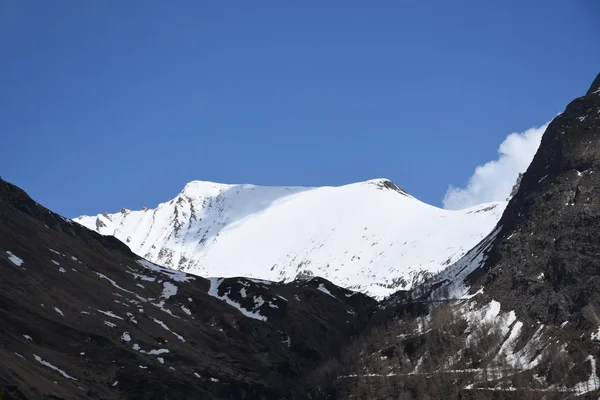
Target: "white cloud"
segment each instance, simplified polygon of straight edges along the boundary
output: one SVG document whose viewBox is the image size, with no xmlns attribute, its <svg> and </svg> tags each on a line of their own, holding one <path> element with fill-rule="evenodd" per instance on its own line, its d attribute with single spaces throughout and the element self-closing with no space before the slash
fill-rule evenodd
<svg viewBox="0 0 600 400">
<path fill-rule="evenodd" d="M 465 188 L 459 188 L 450 186 L 443 199 L 443 206 L 447 209 L 460 209 L 477 205 L 482 203 L 505 200 L 510 194 L 511 190 L 517 179 L 519 173 L 524 172 L 531 162 L 539 146 L 542 136 L 548 125 L 547 123 L 540 127 L 533 127 L 521 133 L 512 133 L 505 138 L 498 148 L 499 158 L 477 167 L 474 173 L 468 180 Z"/>
</svg>

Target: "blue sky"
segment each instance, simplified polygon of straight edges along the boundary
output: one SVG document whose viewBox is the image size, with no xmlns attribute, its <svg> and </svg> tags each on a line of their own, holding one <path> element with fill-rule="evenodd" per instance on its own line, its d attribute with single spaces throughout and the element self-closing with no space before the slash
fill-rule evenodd
<svg viewBox="0 0 600 400">
<path fill-rule="evenodd" d="M 190 179 L 269 185 L 336 185 L 386 176 L 425 202 L 440 205 L 449 185 L 464 186 L 476 166 L 497 158 L 497 148 L 508 134 L 544 124 L 589 87 L 600 66 L 600 4 L 596 1 L 379 1 L 291 1 L 187 1 L 103 2 L 7 0 L 0 2 L 0 175 L 28 191 L 37 201 L 69 217 L 156 204 L 174 197 Z"/>
</svg>

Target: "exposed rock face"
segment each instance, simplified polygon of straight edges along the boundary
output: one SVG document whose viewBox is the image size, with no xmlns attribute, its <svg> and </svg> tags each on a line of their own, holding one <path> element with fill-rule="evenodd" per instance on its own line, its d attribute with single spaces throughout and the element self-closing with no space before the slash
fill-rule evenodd
<svg viewBox="0 0 600 400">
<path fill-rule="evenodd" d="M 597 327 L 600 323 L 600 265 L 600 75 L 585 95 L 572 101 L 563 113 L 553 120 L 543 136 L 540 147 L 529 168 L 523 176 L 518 192 L 511 200 L 499 223 L 500 231 L 481 270 L 475 271 L 470 279 L 483 287 L 485 293 L 501 302 L 503 308 L 513 310 L 536 321 L 559 324 L 572 318 L 582 327 Z"/>
<path fill-rule="evenodd" d="M 514 197 L 518 191 L 523 175 L 523 173 L 519 173 L 515 185 L 512 187 L 511 192 L 507 199 L 508 202 L 512 197 Z"/>
<path fill-rule="evenodd" d="M 209 280 L 156 266 L 136 256 L 119 240 L 100 235 L 53 213 L 33 201 L 19 188 L 0 180 L 0 341 L 0 386 L 4 399 L 166 399 L 261 399 L 306 398 L 306 377 L 319 363 L 335 354 L 362 326 L 375 301 L 361 294 L 342 289 L 320 278 L 282 284 L 238 278 Z"/>
</svg>

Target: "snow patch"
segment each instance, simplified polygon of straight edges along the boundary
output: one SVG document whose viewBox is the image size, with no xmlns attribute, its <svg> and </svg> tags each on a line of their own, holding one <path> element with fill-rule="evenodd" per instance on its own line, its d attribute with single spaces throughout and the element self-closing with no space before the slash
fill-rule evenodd
<svg viewBox="0 0 600 400">
<path fill-rule="evenodd" d="M 131 312 L 127 312 L 126 314 L 128 317 L 130 322 L 131 322 L 137 325 L 137 321 L 134 316 Z"/>
<path fill-rule="evenodd" d="M 253 300 L 255 304 L 255 308 L 259 308 L 263 306 L 265 302 L 263 298 L 259 295 L 260 296 L 254 298 Z"/>
<path fill-rule="evenodd" d="M 156 279 L 157 278 L 141 274 L 135 273 L 136 272 L 124 271 L 127 273 L 133 276 L 135 280 L 136 279 L 139 279 L 145 281 L 154 282 Z"/>
<path fill-rule="evenodd" d="M 24 262 L 23 260 L 11 252 L 10 251 L 6 251 L 6 253 L 8 256 L 9 261 L 11 261 L 15 266 L 20 267 Z"/>
<path fill-rule="evenodd" d="M 171 279 L 175 281 L 182 282 L 187 282 L 195 279 L 194 277 L 188 274 L 184 273 L 180 271 L 171 270 L 164 268 L 158 266 L 146 260 L 141 259 L 136 262 L 143 267 L 150 270 L 161 273 L 167 276 Z"/>
<path fill-rule="evenodd" d="M 123 320 L 123 318 L 115 314 L 110 311 L 105 311 L 97 309 L 96 311 L 97 311 L 107 316 L 121 320 Z"/>
<path fill-rule="evenodd" d="M 482 321 L 485 323 L 486 322 L 491 322 L 499 315 L 501 307 L 500 303 L 494 300 L 492 300 L 489 305 L 487 310 L 484 316 Z"/>
<path fill-rule="evenodd" d="M 544 274 L 543 272 L 539 274 L 536 278 L 538 280 L 543 280 L 544 278 Z"/>
<path fill-rule="evenodd" d="M 538 365 L 544 353 L 543 350 L 545 346 L 544 342 L 542 340 L 544 325 L 540 325 L 532 337 L 523 348 L 515 352 L 514 348 L 521 332 L 523 326 L 523 322 L 517 321 L 512 327 L 508 338 L 503 344 L 498 353 L 499 358 L 504 354 L 506 362 L 513 366 L 515 368 L 522 370 L 532 369 Z"/>
<path fill-rule="evenodd" d="M 263 321 L 267 321 L 267 318 L 257 312 L 247 310 L 238 303 L 234 301 L 225 295 L 221 296 L 218 293 L 218 289 L 224 279 L 220 278 L 208 278 L 210 282 L 210 287 L 208 293 L 211 296 L 219 299 L 225 302 L 229 305 L 235 308 L 247 317 Z M 262 300 L 262 298 L 258 297 Z M 255 301 L 256 304 L 256 298 Z"/>
<path fill-rule="evenodd" d="M 180 335 L 174 332 L 162 321 L 152 318 L 153 321 L 159 325 L 164 329 L 168 331 L 177 337 L 180 341 L 185 342 L 185 339 Z"/>
<path fill-rule="evenodd" d="M 191 316 L 192 315 L 190 309 L 186 308 L 185 306 L 181 305 L 181 308 L 184 313 Z"/>
<path fill-rule="evenodd" d="M 163 285 L 163 290 L 161 296 L 161 298 L 169 299 L 171 297 L 177 294 L 178 288 L 173 284 L 169 282 L 164 282 Z"/>
<path fill-rule="evenodd" d="M 600 341 L 600 326 L 597 331 L 591 333 L 591 340 L 594 341 Z M 567 321 L 565 321 L 561 327 L 565 325 Z"/>
<path fill-rule="evenodd" d="M 148 354 L 152 355 L 156 355 L 165 354 L 171 352 L 167 349 L 158 349 L 156 350 L 152 350 L 147 353 Z"/>
<path fill-rule="evenodd" d="M 334 298 L 335 298 L 327 288 L 321 283 L 317 288 L 317 290 L 318 290 Z"/>
<path fill-rule="evenodd" d="M 74 378 L 61 369 L 44 360 L 39 356 L 35 354 L 33 354 L 34 357 L 36 361 L 37 361 L 41 364 L 53 370 L 58 372 L 64 377 L 71 380 L 77 381 L 78 380 Z"/>
<path fill-rule="evenodd" d="M 101 273 L 97 272 L 95 272 L 96 275 L 103 279 L 107 280 L 116 288 L 122 291 L 127 293 L 132 294 L 138 298 L 139 301 L 146 302 L 149 300 L 140 296 L 134 292 L 128 290 L 123 288 L 120 286 L 113 280 L 109 278 L 105 275 Z"/>
</svg>

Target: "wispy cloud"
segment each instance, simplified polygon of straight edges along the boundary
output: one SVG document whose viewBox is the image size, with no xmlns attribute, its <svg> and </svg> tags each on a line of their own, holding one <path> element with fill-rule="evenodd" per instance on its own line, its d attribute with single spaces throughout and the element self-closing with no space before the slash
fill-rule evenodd
<svg viewBox="0 0 600 400">
<path fill-rule="evenodd" d="M 519 173 L 524 172 L 531 162 L 539 146 L 542 136 L 548 126 L 547 122 L 543 126 L 531 128 L 521 133 L 512 133 L 505 138 L 498 148 L 498 158 L 477 167 L 464 188 L 450 186 L 443 199 L 443 206 L 447 209 L 460 209 L 488 202 L 504 200 L 509 196 L 512 188 L 515 183 Z"/>
</svg>

